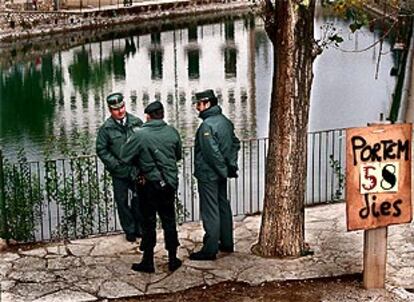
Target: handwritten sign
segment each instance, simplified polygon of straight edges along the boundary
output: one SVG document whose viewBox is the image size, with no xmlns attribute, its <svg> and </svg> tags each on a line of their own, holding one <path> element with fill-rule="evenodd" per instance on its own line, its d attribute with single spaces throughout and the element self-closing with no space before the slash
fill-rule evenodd
<svg viewBox="0 0 414 302">
<path fill-rule="evenodd" d="M 408 223 L 412 220 L 411 197 L 411 160 L 412 124 L 397 124 L 395 125 L 380 125 L 362 128 L 356 128 L 348 129 L 346 134 L 347 140 L 347 166 L 346 173 L 347 185 L 346 189 L 347 223 L 348 230 L 371 229 L 392 224 Z"/>
</svg>

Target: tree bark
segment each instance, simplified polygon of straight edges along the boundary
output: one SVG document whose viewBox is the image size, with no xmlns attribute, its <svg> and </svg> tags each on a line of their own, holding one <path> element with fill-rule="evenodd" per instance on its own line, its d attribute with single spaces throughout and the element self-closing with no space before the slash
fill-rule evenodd
<svg viewBox="0 0 414 302">
<path fill-rule="evenodd" d="M 266 29 L 274 47 L 274 63 L 273 86 L 271 97 L 270 122 L 269 129 L 269 146 L 267 160 L 265 194 L 264 207 L 258 244 L 252 250 L 257 254 L 268 257 L 300 256 L 304 248 L 304 204 L 306 184 L 307 160 L 307 130 L 309 115 L 309 105 L 311 86 L 313 78 L 312 67 L 314 59 L 314 43 L 313 34 L 315 1 L 311 0 L 307 6 L 291 0 L 276 0 L 273 8 L 268 5 L 266 17 L 270 16 L 270 20 L 273 24 L 266 23 Z M 274 15 L 269 14 L 269 9 L 273 9 Z"/>
</svg>

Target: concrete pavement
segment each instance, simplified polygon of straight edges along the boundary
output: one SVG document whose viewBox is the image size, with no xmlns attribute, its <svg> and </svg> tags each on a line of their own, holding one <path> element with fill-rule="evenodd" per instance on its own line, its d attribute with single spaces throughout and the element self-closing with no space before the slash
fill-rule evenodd
<svg viewBox="0 0 414 302">
<path fill-rule="evenodd" d="M 184 265 L 172 274 L 167 270 L 167 256 L 163 246 L 162 234 L 158 232 L 158 243 L 156 249 L 156 274 L 137 273 L 130 269 L 132 263 L 139 261 L 141 254 L 138 250 L 138 243 L 131 244 L 125 240 L 123 235 L 116 235 L 54 243 L 24 251 L 6 252 L 0 253 L 1 302 L 39 301 L 100 301 L 108 299 L 146 295 L 158 293 L 171 293 L 202 285 L 210 285 L 225 281 L 238 281 L 256 285 L 269 281 L 292 280 L 332 276 L 362 272 L 362 231 L 347 232 L 345 220 L 345 203 L 306 208 L 306 240 L 314 251 L 314 255 L 295 259 L 264 259 L 251 254 L 250 247 L 257 239 L 260 223 L 260 216 L 250 216 L 236 219 L 235 226 L 236 252 L 231 254 L 220 254 L 216 261 L 195 262 L 188 259 L 189 253 L 200 248 L 203 232 L 200 223 L 188 223 L 178 227 L 181 245 L 179 255 Z M 414 295 L 401 288 L 414 288 L 414 223 L 389 227 L 387 277 L 387 288 L 398 292 L 408 301 L 414 301 Z"/>
</svg>

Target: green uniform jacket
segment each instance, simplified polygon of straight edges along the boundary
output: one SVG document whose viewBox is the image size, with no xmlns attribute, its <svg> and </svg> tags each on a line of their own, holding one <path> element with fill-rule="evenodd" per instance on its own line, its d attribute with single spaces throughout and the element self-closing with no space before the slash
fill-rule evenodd
<svg viewBox="0 0 414 302">
<path fill-rule="evenodd" d="M 96 141 L 96 151 L 99 158 L 100 158 L 111 175 L 120 178 L 126 178 L 130 177 L 134 178 L 136 173 L 136 168 L 125 164 L 121 159 L 120 154 L 122 146 L 132 134 L 138 130 L 143 124 L 142 120 L 131 114 L 127 113 L 127 119 L 126 126 L 122 126 L 111 117 L 107 119 L 99 129 Z"/>
<path fill-rule="evenodd" d="M 237 170 L 237 164 L 238 152 L 240 148 L 240 140 L 235 136 L 233 123 L 229 119 L 223 115 L 220 107 L 216 105 L 200 113 L 199 117 L 204 120 L 197 130 L 195 141 L 195 161 L 194 159 L 195 170 L 194 174 L 197 179 L 201 181 L 210 181 L 229 177 L 229 170 Z"/>
<path fill-rule="evenodd" d="M 177 161 L 181 160 L 182 156 L 182 144 L 180 136 L 177 130 L 171 126 L 167 125 L 163 120 L 152 120 L 145 123 L 140 130 L 130 137 L 123 147 L 121 154 L 122 160 L 129 164 L 130 163 L 136 162 L 141 173 L 147 180 L 154 181 L 159 181 L 163 178 L 171 186 L 176 189 L 178 185 L 178 172 Z"/>
</svg>

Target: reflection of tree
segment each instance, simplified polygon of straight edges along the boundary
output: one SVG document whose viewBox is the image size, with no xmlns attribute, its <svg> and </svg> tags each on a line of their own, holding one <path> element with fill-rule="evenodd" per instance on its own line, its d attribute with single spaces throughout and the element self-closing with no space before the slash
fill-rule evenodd
<svg viewBox="0 0 414 302">
<path fill-rule="evenodd" d="M 41 58 L 37 58 L 35 64 L 21 65 L 16 64 L 10 72 L 5 75 L 0 68 L 0 133 L 3 138 L 6 133 L 15 136 L 28 132 L 34 136 L 45 135 L 47 132 L 47 126 L 53 120 L 55 101 L 54 95 L 55 95 L 54 87 L 60 85 L 63 80 L 62 70 L 53 64 L 52 56 L 50 55 Z"/>
<path fill-rule="evenodd" d="M 82 95 L 86 94 L 91 90 L 93 90 L 95 94 L 99 95 L 102 87 L 106 84 L 113 73 L 116 74 L 115 69 L 117 69 L 118 74 L 122 74 L 123 69 L 125 75 L 125 67 L 120 65 L 125 65 L 124 61 L 118 62 L 115 53 L 110 57 L 103 60 L 101 54 L 98 62 L 93 62 L 90 57 L 91 55 L 84 46 L 82 49 L 74 54 L 73 63 L 68 68 L 71 80 L 75 89 Z"/>
<path fill-rule="evenodd" d="M 68 67 L 71 80 L 75 88 L 81 91 L 84 91 L 88 89 L 90 84 L 92 72 L 90 70 L 90 66 L 89 54 L 84 45 L 81 50 L 74 53 L 74 58 L 73 63 Z"/>
<path fill-rule="evenodd" d="M 116 79 L 125 79 L 126 75 L 125 66 L 125 56 L 124 51 L 114 49 L 112 53 L 113 65 L 113 69 L 114 75 Z"/>
</svg>

